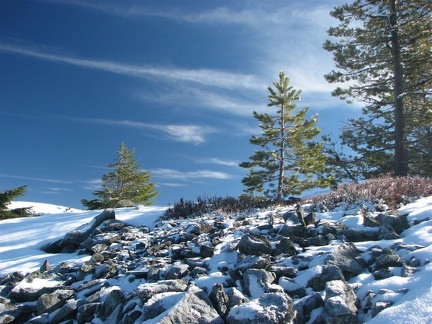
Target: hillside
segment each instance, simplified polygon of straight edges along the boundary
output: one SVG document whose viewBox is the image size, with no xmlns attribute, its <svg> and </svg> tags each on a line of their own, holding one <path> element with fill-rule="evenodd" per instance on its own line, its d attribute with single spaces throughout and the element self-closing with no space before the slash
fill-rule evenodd
<svg viewBox="0 0 432 324">
<path fill-rule="evenodd" d="M 39 323 L 58 323 L 71 318 L 78 322 L 154 323 L 188 318 L 191 323 L 333 323 L 337 320 L 348 324 L 355 320 L 362 323 L 432 323 L 432 196 L 422 198 L 399 209 L 401 217 L 372 211 L 362 215 L 360 205 L 342 206 L 332 211 L 316 213 L 314 222 L 303 229 L 295 216 L 294 205 L 231 215 L 215 213 L 189 219 L 158 221 L 166 207 L 117 208 L 103 223 L 97 225 L 94 220 L 101 215 L 101 211 L 66 211 L 62 207 L 29 203 L 37 213 L 49 212 L 37 217 L 1 221 L 0 263 L 0 322 L 5 323 L 33 319 Z M 74 233 L 88 232 L 91 227 L 91 233 L 73 246 L 63 243 Z M 71 253 L 47 253 L 40 250 L 44 246 L 58 246 L 61 241 L 63 249 L 76 249 Z M 49 263 L 43 272 L 38 272 L 46 259 Z M 58 301 L 49 305 L 48 297 Z"/>
</svg>

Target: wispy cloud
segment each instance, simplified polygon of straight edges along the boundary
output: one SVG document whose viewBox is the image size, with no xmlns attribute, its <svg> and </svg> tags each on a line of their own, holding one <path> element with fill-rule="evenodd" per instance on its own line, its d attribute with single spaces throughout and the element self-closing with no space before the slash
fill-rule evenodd
<svg viewBox="0 0 432 324">
<path fill-rule="evenodd" d="M 171 88 L 162 94 L 159 92 L 153 92 L 142 90 L 137 91 L 131 95 L 137 99 L 142 101 L 166 105 L 171 105 L 174 101 L 177 106 L 194 107 L 210 110 L 241 116 L 250 116 L 254 110 L 257 110 L 261 107 L 266 107 L 266 87 L 263 82 L 261 89 L 242 93 L 239 90 L 235 95 L 228 91 L 215 91 L 215 89 L 211 89 L 199 87 L 184 87 L 177 85 L 177 88 Z"/>
<path fill-rule="evenodd" d="M 101 179 L 92 179 L 90 180 L 84 181 L 84 185 L 83 188 L 87 190 L 92 190 L 90 191 L 98 190 L 100 189 L 103 182 Z"/>
<path fill-rule="evenodd" d="M 65 63 L 85 68 L 94 69 L 133 77 L 150 78 L 156 77 L 177 82 L 180 81 L 190 82 L 213 87 L 230 88 L 255 88 L 260 85 L 260 80 L 253 75 L 232 73 L 219 70 L 209 69 L 187 69 L 134 65 L 117 62 L 102 60 L 94 60 L 46 52 L 36 48 L 0 43 L 0 51 L 23 55 L 54 62 Z"/>
<path fill-rule="evenodd" d="M 7 174 L 0 173 L 0 177 L 8 178 L 25 180 L 32 181 L 38 181 L 51 183 L 66 184 L 71 184 L 71 182 L 57 179 L 45 178 L 36 177 L 28 176 L 21 176 L 17 175 Z"/>
<path fill-rule="evenodd" d="M 240 162 L 239 161 L 225 160 L 215 157 L 216 158 L 201 159 L 197 160 L 196 163 L 209 164 L 213 164 L 227 166 L 234 167 L 238 167 L 238 166 Z"/>
<path fill-rule="evenodd" d="M 74 118 L 71 120 L 82 122 L 122 127 L 127 127 L 139 129 L 152 129 L 164 133 L 169 139 L 174 141 L 195 144 L 195 145 L 205 143 L 207 134 L 215 133 L 216 129 L 210 126 L 190 125 L 163 124 L 151 123 L 146 123 L 127 120 L 94 119 L 84 118 Z"/>
<path fill-rule="evenodd" d="M 206 170 L 201 170 L 184 172 L 172 169 L 162 168 L 158 168 L 160 169 L 155 169 L 151 170 L 152 176 L 167 180 L 172 179 L 170 180 L 186 181 L 204 179 L 219 179 L 223 180 L 232 178 L 232 175 L 223 172 Z"/>
</svg>

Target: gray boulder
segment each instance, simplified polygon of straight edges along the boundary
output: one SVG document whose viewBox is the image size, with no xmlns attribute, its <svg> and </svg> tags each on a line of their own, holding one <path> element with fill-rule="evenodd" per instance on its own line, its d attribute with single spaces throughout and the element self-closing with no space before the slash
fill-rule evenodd
<svg viewBox="0 0 432 324">
<path fill-rule="evenodd" d="M 64 288 L 61 282 L 55 285 L 47 287 L 41 287 L 37 285 L 33 285 L 24 280 L 12 289 L 9 294 L 9 298 L 12 299 L 23 302 L 28 301 L 38 301 L 39 297 L 45 294 L 53 293 L 55 291 L 59 289 L 63 289 Z"/>
<path fill-rule="evenodd" d="M 247 255 L 236 265 L 234 269 L 235 271 L 239 271 L 243 273 L 247 270 L 250 269 L 265 269 L 269 267 L 270 265 L 270 257 L 267 255 L 255 256 L 257 255 Z"/>
<path fill-rule="evenodd" d="M 264 323 L 268 324 L 275 323 L 290 323 L 294 317 L 293 302 L 291 298 L 286 293 L 266 293 L 258 298 L 238 306 L 233 307 L 230 311 L 227 318 L 227 322 L 231 324 L 260 324 Z"/>
<path fill-rule="evenodd" d="M 240 291 L 237 288 L 233 287 L 229 287 L 225 289 L 225 292 L 228 297 L 229 303 L 229 309 L 234 308 L 232 307 L 236 306 L 249 302 L 249 299 Z"/>
<path fill-rule="evenodd" d="M 173 263 L 166 271 L 164 277 L 166 280 L 179 279 L 183 278 L 185 276 L 189 273 L 189 267 L 187 264 L 179 263 Z"/>
<path fill-rule="evenodd" d="M 230 308 L 229 307 L 229 298 L 224 289 L 223 285 L 219 283 L 216 283 L 212 288 L 209 295 L 209 298 L 217 312 L 224 320 L 228 314 Z"/>
<path fill-rule="evenodd" d="M 324 313 L 320 315 L 324 319 L 325 323 L 357 323 L 357 317 L 356 296 L 352 289 L 345 281 L 338 280 L 327 282 L 325 292 Z"/>
<path fill-rule="evenodd" d="M 162 318 L 158 318 L 157 321 L 160 324 L 184 323 L 195 324 L 202 324 L 206 323 L 219 324 L 223 324 L 224 320 L 219 315 L 213 307 L 206 293 L 194 285 L 191 285 L 180 300 L 174 307 L 170 308 L 166 314 Z"/>
<path fill-rule="evenodd" d="M 245 293 L 253 298 L 257 298 L 266 292 L 267 287 L 272 284 L 276 277 L 273 273 L 262 269 L 248 269 L 243 276 L 243 288 Z"/>
<path fill-rule="evenodd" d="M 321 291 L 325 289 L 325 286 L 327 282 L 334 280 L 345 280 L 343 275 L 341 271 L 338 266 L 334 265 L 326 265 L 322 267 L 322 271 L 307 282 L 307 287 L 311 288 L 315 291 Z"/>
<path fill-rule="evenodd" d="M 49 313 L 63 306 L 66 302 L 66 300 L 70 298 L 74 294 L 74 290 L 59 289 L 51 293 L 44 294 L 38 298 L 36 305 L 37 307 L 37 314 L 40 315 L 44 313 Z"/>
<path fill-rule="evenodd" d="M 293 242 L 292 241 L 285 237 L 283 237 L 276 245 L 276 252 L 280 252 L 279 251 L 283 254 L 287 254 L 291 256 L 296 255 L 297 255 L 297 251 L 295 246 Z"/>
<path fill-rule="evenodd" d="M 331 265 L 336 265 L 342 272 L 346 280 L 347 280 L 360 274 L 363 273 L 367 265 L 366 263 L 360 255 L 358 250 L 354 244 L 347 242 L 345 242 L 332 252 L 326 260 L 326 264 Z"/>
<path fill-rule="evenodd" d="M 183 292 L 187 290 L 188 284 L 186 281 L 178 279 L 174 280 L 161 280 L 157 282 L 153 283 L 148 283 L 142 284 L 137 287 L 137 293 L 139 298 L 144 302 L 150 299 L 153 295 L 166 292 Z"/>
<path fill-rule="evenodd" d="M 51 253 L 71 253 L 75 251 L 93 232 L 97 227 L 105 221 L 111 219 L 115 219 L 115 212 L 112 210 L 106 210 L 94 218 L 90 223 L 82 225 L 75 230 L 69 232 L 61 239 L 55 242 L 46 245 L 41 248 L 44 252 Z"/>
<path fill-rule="evenodd" d="M 283 236 L 286 237 L 295 237 L 306 238 L 308 237 L 307 226 L 306 228 L 303 224 L 295 225 L 290 225 L 284 224 L 281 229 L 280 229 L 278 234 Z"/>
<path fill-rule="evenodd" d="M 243 235 L 239 242 L 238 246 L 239 252 L 248 255 L 253 255 L 272 254 L 272 248 L 270 243 L 268 239 L 263 236 L 257 234 L 249 233 L 244 235 Z"/>
<path fill-rule="evenodd" d="M 124 299 L 125 299 L 121 290 L 119 289 L 114 289 L 109 292 L 107 296 L 103 302 L 100 310 L 98 313 L 98 317 L 103 321 L 105 321 L 111 314 L 116 308 L 119 305 L 123 303 Z"/>
</svg>

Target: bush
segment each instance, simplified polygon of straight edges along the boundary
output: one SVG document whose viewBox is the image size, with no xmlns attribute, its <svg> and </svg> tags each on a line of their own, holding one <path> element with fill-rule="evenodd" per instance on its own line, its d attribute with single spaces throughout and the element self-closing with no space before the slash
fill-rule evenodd
<svg viewBox="0 0 432 324">
<path fill-rule="evenodd" d="M 238 198 L 228 196 L 224 198 L 218 197 L 207 197 L 205 198 L 199 197 L 194 201 L 186 201 L 182 198 L 164 213 L 161 218 L 162 220 L 186 218 L 200 216 L 207 213 L 218 212 L 226 214 L 231 214 L 245 211 L 249 211 L 258 208 L 266 208 L 278 204 L 273 200 L 269 200 L 263 197 L 258 197 L 242 196 Z"/>
<path fill-rule="evenodd" d="M 377 203 L 380 202 L 385 204 L 390 208 L 395 209 L 403 205 L 408 203 L 413 199 L 432 195 L 432 179 L 421 177 L 399 177 L 385 176 L 380 178 L 370 179 L 360 183 L 344 183 L 340 185 L 334 190 L 327 194 L 314 196 L 303 199 L 303 203 L 307 202 L 316 203 L 323 203 L 328 209 L 332 210 L 341 203 L 353 204 L 366 201 Z"/>
</svg>

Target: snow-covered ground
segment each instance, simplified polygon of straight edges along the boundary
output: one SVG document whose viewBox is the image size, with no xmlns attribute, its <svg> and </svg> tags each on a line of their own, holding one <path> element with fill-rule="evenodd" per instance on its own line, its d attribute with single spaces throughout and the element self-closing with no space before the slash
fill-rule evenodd
<svg viewBox="0 0 432 324">
<path fill-rule="evenodd" d="M 396 276 L 381 280 L 377 280 L 369 273 L 364 273 L 354 278 L 358 289 L 358 294 L 365 294 L 370 290 L 377 292 L 381 289 L 390 289 L 396 292 L 401 288 L 408 289 L 407 293 L 394 295 L 394 305 L 384 310 L 367 322 L 376 324 L 381 323 L 432 323 L 432 196 L 416 200 L 400 209 L 401 213 L 409 213 L 408 220 L 412 226 L 415 220 L 430 219 L 403 232 L 401 239 L 375 242 L 367 242 L 355 243 L 360 250 L 365 250 L 376 244 L 384 247 L 400 242 L 409 245 L 419 245 L 423 247 L 413 251 L 405 250 L 406 255 L 401 255 L 405 260 L 414 257 L 420 261 L 422 265 L 417 272 L 407 277 Z M 67 232 L 91 221 L 100 211 L 69 210 L 65 207 L 25 202 L 14 202 L 10 208 L 33 206 L 34 213 L 46 213 L 42 216 L 6 220 L 0 221 L 0 274 L 4 274 L 19 271 L 26 273 L 39 269 L 45 259 L 52 265 L 65 261 L 69 263 L 82 263 L 91 257 L 74 254 L 49 254 L 41 251 L 40 247 L 63 237 Z M 153 228 L 158 217 L 163 214 L 166 207 L 154 207 L 124 208 L 115 210 L 116 218 L 134 225 L 144 225 Z M 317 214 L 317 219 L 332 220 L 345 223 L 349 227 L 354 228 L 361 225 L 361 217 L 357 215 L 343 217 L 344 212 L 337 211 Z M 215 254 L 215 262 L 229 261 L 230 255 Z M 384 294 L 385 298 L 389 298 L 389 294 Z"/>
<path fill-rule="evenodd" d="M 26 273 L 38 270 L 44 261 L 48 260 L 49 264 L 54 265 L 66 261 L 72 263 L 80 263 L 88 260 L 91 256 L 79 256 L 75 254 L 52 254 L 46 253 L 40 250 L 42 246 L 61 238 L 68 232 L 84 224 L 90 223 L 92 219 L 101 213 L 101 210 L 93 211 L 86 211 L 48 204 L 16 201 L 11 203 L 10 208 L 19 208 L 32 206 L 32 212 L 36 214 L 42 214 L 44 215 L 32 217 L 11 219 L 0 221 L 0 274 L 11 273 L 15 271 L 19 271 Z M 166 209 L 166 207 L 150 206 L 137 209 L 133 208 L 126 208 L 116 209 L 116 219 L 124 221 L 132 225 L 145 225 L 152 229 L 156 220 Z"/>
</svg>

